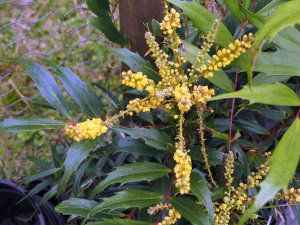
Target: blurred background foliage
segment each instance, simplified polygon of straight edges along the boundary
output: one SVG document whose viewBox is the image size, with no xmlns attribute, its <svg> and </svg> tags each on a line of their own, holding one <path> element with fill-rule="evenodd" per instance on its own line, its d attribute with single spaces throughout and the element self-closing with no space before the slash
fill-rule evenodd
<svg viewBox="0 0 300 225">
<path fill-rule="evenodd" d="M 22 0 L 1 2 L 0 7 L 0 38 L 1 42 L 0 49 L 0 119 L 18 116 L 29 118 L 37 116 L 42 117 L 53 117 L 58 116 L 56 112 L 40 106 L 45 105 L 38 93 L 32 80 L 24 74 L 24 69 L 10 60 L 14 58 L 26 58 L 41 62 L 43 60 L 51 60 L 72 67 L 84 80 L 88 80 L 90 86 L 94 83 L 99 83 L 111 90 L 119 92 L 119 86 L 115 84 L 120 82 L 120 61 L 109 51 L 109 47 L 114 46 L 112 42 L 108 41 L 103 34 L 87 25 L 87 19 L 91 14 L 88 10 L 84 0 L 49 1 L 51 0 L 42 1 Z M 0 177 L 18 179 L 20 176 L 34 172 L 30 169 L 32 165 L 31 161 L 26 159 L 31 157 L 45 159 L 49 157 L 48 147 L 52 139 L 61 139 L 60 135 L 37 131 L 33 133 L 24 133 L 13 136 L 1 133 L 0 158 Z M 111 7 L 115 9 L 114 18 L 117 27 L 119 23 L 117 1 L 111 1 Z M 94 88 L 100 95 L 102 89 Z"/>
</svg>

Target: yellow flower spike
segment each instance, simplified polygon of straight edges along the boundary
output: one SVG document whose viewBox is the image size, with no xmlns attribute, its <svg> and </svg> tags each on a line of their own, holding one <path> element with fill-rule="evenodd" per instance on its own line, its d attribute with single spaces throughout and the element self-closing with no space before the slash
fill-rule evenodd
<svg viewBox="0 0 300 225">
<path fill-rule="evenodd" d="M 153 92 L 154 88 L 154 81 L 150 79 L 148 79 L 146 75 L 144 75 L 140 72 L 134 73 L 130 70 L 126 72 L 122 72 L 122 78 L 123 76 L 122 83 L 123 84 L 136 89 L 139 91 L 141 91 L 145 89 L 149 92 Z"/>
<path fill-rule="evenodd" d="M 175 184 L 175 186 L 179 189 L 180 193 L 181 194 L 185 194 L 189 193 L 190 189 L 190 177 L 192 169 L 191 163 L 191 159 L 186 150 L 181 148 L 179 148 L 175 151 L 174 156 L 173 156 L 176 163 L 176 165 L 174 169 L 176 179 Z"/>
<path fill-rule="evenodd" d="M 103 119 L 97 118 L 92 118 L 94 119 L 89 119 L 81 123 L 74 124 L 70 124 L 66 125 L 64 129 L 66 134 L 73 139 L 78 142 L 84 139 L 94 139 L 102 134 L 103 134 L 107 132 L 108 128 L 102 120 Z"/>
<path fill-rule="evenodd" d="M 225 167 L 225 174 L 226 186 L 229 187 L 230 187 L 233 181 L 234 164 L 234 154 L 230 151 L 228 154 Z"/>
</svg>

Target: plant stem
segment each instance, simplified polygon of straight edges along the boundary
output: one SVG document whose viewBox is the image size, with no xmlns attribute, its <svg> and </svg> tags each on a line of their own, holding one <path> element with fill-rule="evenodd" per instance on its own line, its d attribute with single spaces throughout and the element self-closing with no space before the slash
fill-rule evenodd
<svg viewBox="0 0 300 225">
<path fill-rule="evenodd" d="M 208 172 L 208 175 L 213 185 L 217 188 L 218 186 L 214 180 L 213 177 L 208 160 L 208 158 L 206 150 L 204 135 L 203 118 L 203 108 L 199 107 L 198 108 L 199 126 L 199 133 L 201 145 L 201 153 L 202 153 L 205 165 L 206 168 Z"/>
</svg>

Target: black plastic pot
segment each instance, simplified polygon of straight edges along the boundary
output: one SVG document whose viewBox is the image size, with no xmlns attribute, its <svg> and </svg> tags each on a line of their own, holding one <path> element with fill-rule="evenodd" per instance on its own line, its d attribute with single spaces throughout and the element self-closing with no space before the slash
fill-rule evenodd
<svg viewBox="0 0 300 225">
<path fill-rule="evenodd" d="M 51 203 L 47 202 L 41 207 L 38 206 L 41 199 L 42 198 L 36 195 L 27 198 L 22 201 L 19 201 L 25 197 L 28 192 L 23 187 L 19 186 L 12 182 L 5 180 L 0 180 L 0 225 L 61 225 L 65 224 L 63 218 L 54 211 L 54 208 Z"/>
</svg>

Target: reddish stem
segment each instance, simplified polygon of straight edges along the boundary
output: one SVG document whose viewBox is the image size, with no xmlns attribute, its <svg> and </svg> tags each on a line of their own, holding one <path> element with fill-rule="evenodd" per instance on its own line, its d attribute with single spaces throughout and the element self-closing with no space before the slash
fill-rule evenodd
<svg viewBox="0 0 300 225">
<path fill-rule="evenodd" d="M 167 192 L 164 196 L 163 202 L 165 203 L 168 202 L 169 198 L 171 194 L 172 186 L 175 179 L 175 173 L 173 173 L 171 181 L 168 188 Z M 162 210 L 161 209 L 158 215 L 158 217 L 156 221 L 153 225 L 157 225 L 158 223 L 161 219 L 162 214 Z"/>
<path fill-rule="evenodd" d="M 230 115 L 230 120 L 229 135 L 228 148 L 228 152 L 230 152 L 231 151 L 232 135 L 233 116 L 234 112 L 235 102 L 235 98 L 233 98 L 232 101 L 232 105 Z M 244 19 L 241 24 L 238 32 L 237 36 L 241 41 L 241 36 L 243 27 L 246 25 L 247 21 L 247 20 Z M 234 90 L 235 92 L 237 88 L 238 77 L 239 69 L 240 68 L 236 67 L 235 75 Z"/>
</svg>

